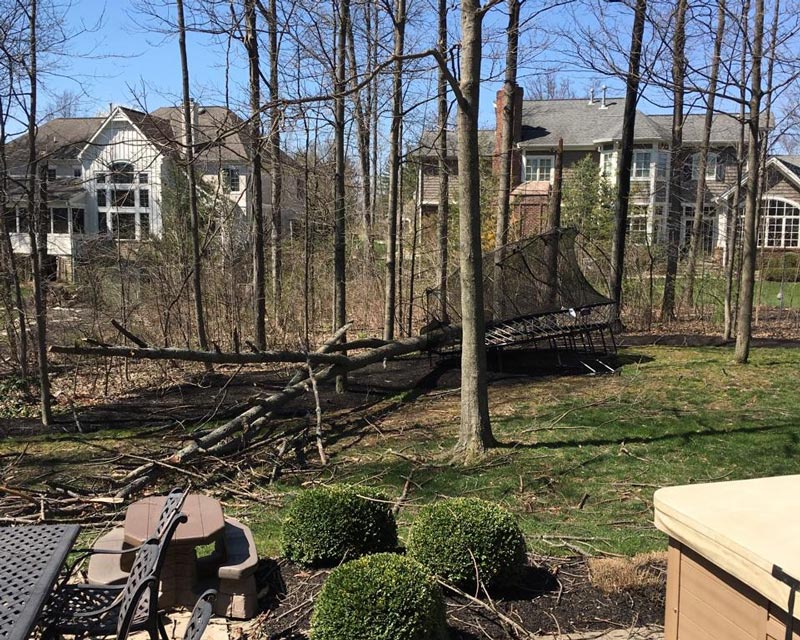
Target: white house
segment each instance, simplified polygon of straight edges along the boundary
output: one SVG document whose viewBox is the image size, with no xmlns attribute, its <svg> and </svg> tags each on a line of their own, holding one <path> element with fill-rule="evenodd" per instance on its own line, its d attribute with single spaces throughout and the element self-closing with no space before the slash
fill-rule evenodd
<svg viewBox="0 0 800 640">
<path fill-rule="evenodd" d="M 84 118 L 57 118 L 39 126 L 36 144 L 42 176 L 46 175 L 46 202 L 49 213 L 47 247 L 51 270 L 60 277 L 71 278 L 82 244 L 89 239 L 134 243 L 161 236 L 164 226 L 162 207 L 164 192 L 178 171 L 186 138 L 181 107 L 163 107 L 149 114 L 118 105 L 106 117 Z M 210 199 L 226 230 L 239 233 L 248 228 L 248 197 L 252 172 L 246 126 L 243 120 L 228 108 L 193 106 L 191 119 L 196 160 L 195 167 L 206 197 Z M 15 253 L 30 253 L 26 208 L 27 139 L 24 135 L 7 145 L 9 184 L 4 215 Z M 282 196 L 282 220 L 288 230 L 297 219 L 302 196 L 297 190 L 302 186 L 298 180 L 284 180 L 285 187 Z M 262 173 L 266 217 L 270 217 L 270 182 L 266 173 Z M 288 158 L 282 157 L 283 172 L 291 172 Z"/>
</svg>

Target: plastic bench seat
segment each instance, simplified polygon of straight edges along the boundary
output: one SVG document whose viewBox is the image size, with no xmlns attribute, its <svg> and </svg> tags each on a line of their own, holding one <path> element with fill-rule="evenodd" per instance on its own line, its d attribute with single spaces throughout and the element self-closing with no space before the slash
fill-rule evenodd
<svg viewBox="0 0 800 640">
<path fill-rule="evenodd" d="M 216 571 L 219 581 L 218 595 L 215 604 L 215 613 L 222 616 L 241 619 L 249 619 L 258 612 L 258 594 L 255 578 L 255 573 L 258 563 L 257 553 L 252 534 L 249 528 L 233 518 L 226 517 L 223 538 L 225 558 Z"/>
<path fill-rule="evenodd" d="M 94 585 L 112 585 L 125 584 L 128 579 L 128 571 L 124 570 L 123 566 L 130 567 L 134 556 L 133 550 L 130 554 L 95 554 L 90 557 L 87 570 L 88 583 Z M 92 548 L 99 550 L 121 551 L 125 548 L 124 537 L 124 527 L 117 527 L 98 539 Z"/>
</svg>

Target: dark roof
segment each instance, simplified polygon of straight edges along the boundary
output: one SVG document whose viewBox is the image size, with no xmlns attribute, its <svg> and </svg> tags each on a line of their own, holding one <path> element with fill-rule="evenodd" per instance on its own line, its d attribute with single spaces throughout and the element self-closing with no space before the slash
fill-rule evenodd
<svg viewBox="0 0 800 640">
<path fill-rule="evenodd" d="M 711 136 L 710 140 L 712 144 L 734 144 L 738 141 L 739 133 L 739 123 L 738 118 L 735 114 L 720 113 L 713 116 L 712 123 Z M 705 124 L 705 114 L 687 114 L 685 118 L 683 128 L 683 143 L 702 143 Z M 665 136 L 669 139 L 671 135 L 672 115 L 653 115 L 649 117 L 655 121 L 665 132 Z"/>
<path fill-rule="evenodd" d="M 238 162 L 245 161 L 248 156 L 249 140 L 244 122 L 236 113 L 226 107 L 220 106 L 197 106 L 197 127 L 193 132 L 194 143 L 209 160 L 215 160 L 231 162 Z M 174 131 L 180 133 L 183 129 L 183 112 L 182 107 L 175 106 L 171 107 L 163 107 L 151 112 L 150 116 L 168 123 Z"/>
<path fill-rule="evenodd" d="M 67 201 L 78 195 L 86 195 L 83 181 L 79 178 L 57 178 L 53 180 L 48 180 L 47 188 L 48 192 L 48 197 L 50 201 Z M 26 185 L 18 181 L 10 180 L 6 196 L 9 202 L 18 204 L 26 202 L 27 197 Z"/>
<path fill-rule="evenodd" d="M 427 158 L 438 157 L 439 133 L 439 129 L 435 130 L 427 130 L 423 131 L 419 144 L 407 152 L 412 156 L 421 156 Z M 484 129 L 478 131 L 478 137 L 479 151 L 480 155 L 487 156 L 493 155 L 495 143 L 495 130 Z M 448 157 L 455 157 L 457 152 L 457 131 L 448 129 L 447 132 L 447 153 Z"/>
<path fill-rule="evenodd" d="M 790 171 L 800 180 L 800 156 L 796 155 L 779 155 L 774 157 L 779 161 Z"/>
<path fill-rule="evenodd" d="M 95 133 L 105 118 L 92 117 L 90 118 L 58 118 L 42 124 L 38 128 L 36 140 L 38 154 L 40 158 L 56 159 L 72 159 L 77 158 L 78 153 Z M 25 165 L 28 163 L 27 135 L 21 135 L 7 145 L 8 164 L 11 169 Z"/>
<path fill-rule="evenodd" d="M 624 105 L 624 98 L 606 98 L 604 107 L 599 99 L 590 104 L 586 99 L 523 101 L 522 112 L 522 135 L 521 146 L 556 146 L 560 137 L 567 146 L 591 146 L 597 143 L 621 139 Z M 671 137 L 672 115 L 646 114 L 637 109 L 634 135 L 636 140 L 660 140 L 669 141 Z M 712 121 L 711 143 L 733 143 L 738 139 L 738 123 L 735 116 L 727 114 L 717 114 Z M 683 138 L 686 143 L 701 143 L 704 124 L 704 114 L 690 114 L 685 116 Z"/>
<path fill-rule="evenodd" d="M 120 109 L 129 119 L 149 140 L 163 150 L 173 150 L 175 146 L 175 142 L 179 137 L 179 129 L 175 129 L 168 120 L 154 115 L 125 107 L 120 107 Z"/>
</svg>

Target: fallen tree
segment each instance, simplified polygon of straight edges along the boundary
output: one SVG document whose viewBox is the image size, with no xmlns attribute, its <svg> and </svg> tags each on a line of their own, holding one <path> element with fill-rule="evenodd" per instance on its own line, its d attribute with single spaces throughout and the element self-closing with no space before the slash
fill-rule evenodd
<svg viewBox="0 0 800 640">
<path fill-rule="evenodd" d="M 115 497 L 126 498 L 150 484 L 165 470 L 176 469 L 206 454 L 217 455 L 230 452 L 245 446 L 268 426 L 271 414 L 287 403 L 312 389 L 314 385 L 388 359 L 421 351 L 428 351 L 460 340 L 461 327 L 443 327 L 423 335 L 391 341 L 369 339 L 342 344 L 336 344 L 351 325 L 347 324 L 340 329 L 318 349 L 310 353 L 299 351 L 256 351 L 252 353 L 231 353 L 148 347 L 139 338 L 136 347 L 103 344 L 92 341 L 87 345 L 64 346 L 52 346 L 49 351 L 59 354 L 161 360 L 173 360 L 225 364 L 302 363 L 285 388 L 266 397 L 253 400 L 250 407 L 234 418 L 159 460 L 149 461 L 139 466 L 124 477 Z M 349 355 L 329 352 L 346 348 Z M 116 325 L 122 334 L 131 339 L 131 334 Z"/>
</svg>

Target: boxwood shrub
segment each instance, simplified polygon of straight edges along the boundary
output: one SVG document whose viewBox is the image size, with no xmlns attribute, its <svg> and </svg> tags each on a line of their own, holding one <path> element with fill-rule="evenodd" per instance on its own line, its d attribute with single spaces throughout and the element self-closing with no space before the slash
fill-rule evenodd
<svg viewBox="0 0 800 640">
<path fill-rule="evenodd" d="M 523 534 L 511 513 L 498 505 L 474 498 L 452 498 L 427 505 L 421 509 L 410 529 L 407 554 L 419 561 L 441 579 L 463 588 L 474 588 L 476 581 L 476 568 L 482 582 L 488 587 L 499 587 L 513 582 L 526 562 L 526 546 Z"/>
<path fill-rule="evenodd" d="M 397 546 L 397 525 L 384 493 L 365 488 L 340 485 L 314 487 L 301 492 L 288 508 L 282 531 L 284 555 L 291 560 L 308 565 L 331 565 L 366 554 L 394 550 Z"/>
<path fill-rule="evenodd" d="M 331 572 L 317 598 L 311 621 L 310 640 L 444 640 L 447 636 L 443 598 L 436 581 L 421 564 L 405 556 L 389 553 L 379 553 L 342 564 Z"/>
</svg>

